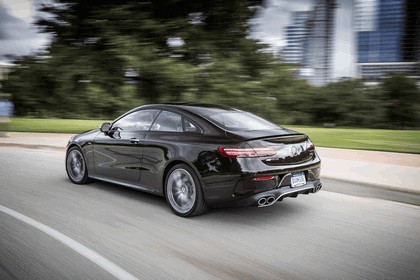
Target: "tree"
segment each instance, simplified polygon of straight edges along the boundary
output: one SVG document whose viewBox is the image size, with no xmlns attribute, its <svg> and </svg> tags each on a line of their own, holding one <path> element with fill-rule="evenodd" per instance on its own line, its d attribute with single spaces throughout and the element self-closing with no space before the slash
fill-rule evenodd
<svg viewBox="0 0 420 280">
<path fill-rule="evenodd" d="M 17 61 L 23 70 L 16 71 L 17 79 L 8 81 L 9 88 L 14 88 L 14 95 L 19 107 L 18 114 L 34 114 L 63 117 L 83 117 L 88 116 L 109 117 L 143 102 L 206 101 L 216 103 L 220 101 L 254 111 L 264 112 L 265 116 L 274 116 L 275 104 L 271 101 L 264 111 L 267 99 L 278 93 L 263 89 L 267 83 L 260 81 L 272 79 L 271 74 L 281 68 L 281 73 L 291 79 L 291 71 L 284 71 L 285 66 L 276 65 L 272 57 L 260 51 L 264 46 L 248 37 L 248 22 L 256 13 L 255 7 L 262 4 L 262 0 L 207 1 L 203 0 L 139 1 L 129 0 L 124 2 L 109 0 L 99 1 L 59 0 L 41 9 L 51 15 L 37 22 L 43 31 L 54 34 L 53 39 L 44 56 Z M 49 84 L 47 97 L 40 96 L 43 87 L 33 79 L 25 79 L 26 86 L 14 83 L 24 75 L 38 79 L 42 72 L 44 82 Z M 26 98 L 34 100 L 28 90 L 34 86 L 40 89 L 37 98 L 48 102 L 35 101 L 36 105 L 31 107 Z M 172 38 L 178 40 L 178 44 L 171 43 Z"/>
<path fill-rule="evenodd" d="M 420 92 L 415 81 L 401 74 L 397 74 L 384 79 L 381 85 L 381 88 L 383 92 L 383 99 L 386 103 L 386 119 L 390 127 L 402 129 L 410 127 L 418 127 L 420 103 Z"/>
<path fill-rule="evenodd" d="M 350 126 L 363 126 L 365 127 L 380 126 L 383 115 L 383 105 L 377 97 L 377 90 L 364 85 L 361 80 L 350 80 L 330 84 L 322 88 L 321 87 L 317 93 L 312 95 L 317 97 L 313 99 L 313 122 L 319 125 L 325 123 L 333 123 L 337 125 Z"/>
</svg>

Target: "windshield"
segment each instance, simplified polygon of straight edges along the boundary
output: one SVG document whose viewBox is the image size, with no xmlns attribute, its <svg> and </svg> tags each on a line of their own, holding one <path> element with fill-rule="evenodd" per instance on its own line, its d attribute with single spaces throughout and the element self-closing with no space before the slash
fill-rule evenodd
<svg viewBox="0 0 420 280">
<path fill-rule="evenodd" d="M 249 113 L 243 112 L 227 112 L 206 116 L 218 125 L 227 130 L 232 131 L 239 131 L 258 130 L 262 130 L 279 129 L 280 127 L 268 121 Z"/>
</svg>

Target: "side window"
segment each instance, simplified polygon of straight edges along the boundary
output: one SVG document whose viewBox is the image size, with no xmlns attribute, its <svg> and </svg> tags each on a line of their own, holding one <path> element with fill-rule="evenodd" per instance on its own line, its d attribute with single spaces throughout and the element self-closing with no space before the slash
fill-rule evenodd
<svg viewBox="0 0 420 280">
<path fill-rule="evenodd" d="M 150 127 L 159 112 L 159 110 L 140 110 L 129 114 L 120 119 L 111 126 L 114 128 L 118 127 L 120 128 L 124 131 L 140 131 L 149 130 Z"/>
<path fill-rule="evenodd" d="M 187 120 L 188 119 L 183 118 L 184 124 L 184 128 L 185 132 L 193 132 L 200 133 L 201 131 L 196 125 Z"/>
<path fill-rule="evenodd" d="M 152 127 L 150 130 L 153 131 L 162 131 L 177 132 L 181 132 L 183 131 L 182 122 L 182 118 L 180 115 L 167 111 L 162 111 L 157 118 Z"/>
</svg>

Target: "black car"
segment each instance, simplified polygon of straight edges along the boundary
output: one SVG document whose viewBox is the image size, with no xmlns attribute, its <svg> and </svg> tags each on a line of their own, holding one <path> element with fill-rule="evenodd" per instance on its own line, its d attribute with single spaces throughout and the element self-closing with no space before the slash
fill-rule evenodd
<svg viewBox="0 0 420 280">
<path fill-rule="evenodd" d="M 101 128 L 74 136 L 69 140 L 66 156 L 66 168 L 68 176 L 73 183 L 82 184 L 94 179 L 110 182 L 138 189 L 165 197 L 173 212 L 180 216 L 193 216 L 203 213 L 210 207 L 228 206 L 235 205 L 241 206 L 254 205 L 261 207 L 269 206 L 286 197 L 295 197 L 299 194 L 316 193 L 322 186 L 320 180 L 320 160 L 308 136 L 279 126 L 247 112 L 221 106 L 194 104 L 158 104 L 138 107 L 124 114 L 111 123 L 103 123 Z"/>
</svg>

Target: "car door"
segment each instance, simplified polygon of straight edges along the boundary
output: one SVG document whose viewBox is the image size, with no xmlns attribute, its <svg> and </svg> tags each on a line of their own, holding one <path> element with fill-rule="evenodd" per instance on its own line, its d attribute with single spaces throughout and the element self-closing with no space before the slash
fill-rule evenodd
<svg viewBox="0 0 420 280">
<path fill-rule="evenodd" d="M 185 159 L 196 154 L 193 152 L 188 154 L 188 147 L 193 148 L 194 143 L 199 143 L 202 130 L 182 115 L 171 111 L 162 110 L 156 119 L 146 136 L 143 143 L 143 162 L 141 170 L 141 185 L 147 184 L 151 189 L 159 193 L 162 193 L 162 178 L 166 162 L 174 158 L 181 159 Z"/>
<path fill-rule="evenodd" d="M 109 132 L 105 133 L 99 133 L 94 140 L 94 153 L 95 171 L 97 176 L 104 179 L 112 180 L 128 184 L 133 184 L 137 185 L 140 179 L 140 172 L 142 161 L 142 142 L 147 132 L 160 110 L 154 109 L 146 109 L 132 112 L 115 121 L 111 126 Z"/>
</svg>

